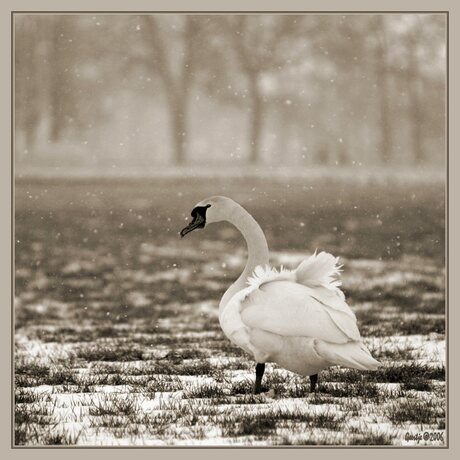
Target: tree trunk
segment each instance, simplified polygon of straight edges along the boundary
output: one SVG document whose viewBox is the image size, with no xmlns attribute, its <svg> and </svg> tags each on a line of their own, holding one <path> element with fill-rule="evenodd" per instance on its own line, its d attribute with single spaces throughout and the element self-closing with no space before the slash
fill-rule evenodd
<svg viewBox="0 0 460 460">
<path fill-rule="evenodd" d="M 421 108 L 420 97 L 422 93 L 420 88 L 421 82 L 419 75 L 419 67 L 417 57 L 416 41 L 415 37 L 410 37 L 408 46 L 409 68 L 406 74 L 406 82 L 409 99 L 409 112 L 411 128 L 411 140 L 413 156 L 415 163 L 418 164 L 422 163 L 425 159 L 425 153 L 423 147 L 422 131 L 423 113 Z"/>
<path fill-rule="evenodd" d="M 423 148 L 422 135 L 422 112 L 420 106 L 417 84 L 419 82 L 414 82 L 414 88 L 412 89 L 411 102 L 412 133 L 412 146 L 415 160 L 416 164 L 422 163 L 425 159 L 425 153 Z"/>
<path fill-rule="evenodd" d="M 29 153 L 33 152 L 36 141 L 36 137 L 39 120 L 39 90 L 37 86 L 37 79 L 36 75 L 39 70 L 37 58 L 37 41 L 35 36 L 38 31 L 36 20 L 27 16 L 20 19 L 16 19 L 16 51 L 15 55 L 16 63 L 16 67 L 15 80 L 16 84 L 15 91 L 16 104 L 15 119 L 15 126 L 18 131 L 22 130 L 24 133 L 25 146 Z"/>
<path fill-rule="evenodd" d="M 187 125 L 186 119 L 187 107 L 187 93 L 179 95 L 173 93 L 169 99 L 170 107 L 170 111 L 173 154 L 173 161 L 175 165 L 183 165 L 186 161 L 186 149 L 187 131 L 186 133 Z"/>
<path fill-rule="evenodd" d="M 171 135 L 173 154 L 173 161 L 175 165 L 184 165 L 186 160 L 187 120 L 188 98 L 191 88 L 192 79 L 193 73 L 192 72 L 194 43 L 197 31 L 196 28 L 195 18 L 185 16 L 185 26 L 183 37 L 183 44 L 182 61 L 180 64 L 180 73 L 176 74 L 170 64 L 166 51 L 170 47 L 165 38 L 161 33 L 154 16 L 143 16 L 147 28 L 150 34 L 155 59 L 152 67 L 154 71 L 158 71 L 162 80 L 169 110 Z"/>
<path fill-rule="evenodd" d="M 58 93 L 57 85 L 53 85 L 50 96 L 51 102 L 50 106 L 51 112 L 50 141 L 55 142 L 60 140 L 64 126 L 63 120 L 63 116 L 61 104 L 61 99 Z"/>
<path fill-rule="evenodd" d="M 389 98 L 388 83 L 388 79 L 386 72 L 382 71 L 379 74 L 379 96 L 380 118 L 380 154 L 382 163 L 387 164 L 391 162 L 392 152 L 391 132 Z"/>
<path fill-rule="evenodd" d="M 249 139 L 250 143 L 249 150 L 249 163 L 253 165 L 260 163 L 260 152 L 263 117 L 263 101 L 257 85 L 257 76 L 251 77 L 251 95 L 252 99 L 250 117 L 250 130 Z"/>
<path fill-rule="evenodd" d="M 380 130 L 380 145 L 379 152 L 382 163 L 386 164 L 390 163 L 392 155 L 392 146 L 391 131 L 390 112 L 389 97 L 390 97 L 388 72 L 386 60 L 387 56 L 386 34 L 385 30 L 384 17 L 380 14 L 377 18 L 377 29 L 380 39 L 376 49 L 376 59 L 377 81 L 379 94 Z"/>
<path fill-rule="evenodd" d="M 51 24 L 51 42 L 49 74 L 50 80 L 49 90 L 50 108 L 50 130 L 49 137 L 52 142 L 56 142 L 61 139 L 65 126 L 65 92 L 64 87 L 69 84 L 69 80 L 63 71 L 65 67 L 65 50 L 62 49 L 64 41 L 60 34 L 66 33 L 67 20 L 63 17 L 56 17 Z"/>
</svg>

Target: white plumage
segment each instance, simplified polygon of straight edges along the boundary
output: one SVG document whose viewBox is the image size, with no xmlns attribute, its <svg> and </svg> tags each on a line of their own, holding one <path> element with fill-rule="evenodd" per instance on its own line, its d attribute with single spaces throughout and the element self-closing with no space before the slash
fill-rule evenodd
<svg viewBox="0 0 460 460">
<path fill-rule="evenodd" d="M 379 365 L 362 343 L 355 316 L 345 301 L 343 293 L 339 288 L 337 259 L 324 251 L 302 262 L 296 270 L 290 271 L 283 269 L 278 272 L 274 268 L 258 266 L 255 270 L 253 276 L 248 279 L 249 287 L 236 293 L 224 307 L 219 316 L 220 323 L 224 332 L 231 341 L 252 354 L 257 362 L 273 361 L 285 368 L 302 375 L 312 375 L 329 366 L 337 364 L 358 369 L 376 369 Z"/>
<path fill-rule="evenodd" d="M 268 266 L 268 249 L 264 234 L 250 214 L 234 201 L 224 197 L 212 197 L 199 203 L 195 209 L 206 208 L 205 224 L 225 220 L 235 225 L 242 233 L 248 244 L 248 261 L 242 274 L 224 295 L 220 304 L 219 319 L 223 332 L 235 344 L 251 354 L 257 363 L 274 362 L 289 370 L 305 376 L 315 374 L 333 364 L 363 370 L 374 370 L 381 364 L 372 357 L 363 343 L 357 325 L 356 317 L 345 301 L 345 297 L 340 288 L 340 266 L 337 258 L 325 252 L 316 253 L 305 260 L 294 270 L 277 270 Z"/>
</svg>

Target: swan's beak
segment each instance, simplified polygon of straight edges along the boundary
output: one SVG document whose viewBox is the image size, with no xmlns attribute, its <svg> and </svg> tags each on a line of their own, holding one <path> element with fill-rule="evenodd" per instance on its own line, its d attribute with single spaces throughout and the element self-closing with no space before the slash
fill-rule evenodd
<svg viewBox="0 0 460 460">
<path fill-rule="evenodd" d="M 203 228 L 205 227 L 206 219 L 199 214 L 197 213 L 194 217 L 190 224 L 181 230 L 180 235 L 182 238 L 187 234 L 198 228 Z"/>
</svg>

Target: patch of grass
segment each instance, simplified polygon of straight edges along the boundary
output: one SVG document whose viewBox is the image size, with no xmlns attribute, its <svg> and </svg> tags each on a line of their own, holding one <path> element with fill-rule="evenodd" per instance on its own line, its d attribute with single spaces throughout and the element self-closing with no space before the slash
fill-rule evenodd
<svg viewBox="0 0 460 460">
<path fill-rule="evenodd" d="M 26 376 L 36 378 L 45 378 L 49 375 L 50 371 L 50 367 L 46 365 L 36 363 L 36 362 L 21 361 L 17 361 L 15 367 L 15 376 Z"/>
<path fill-rule="evenodd" d="M 297 398 L 306 398 L 310 393 L 310 385 L 308 379 L 299 376 L 287 377 L 276 372 L 267 373 L 263 381 L 264 382 L 263 391 L 273 390 L 275 394 L 282 397 Z"/>
<path fill-rule="evenodd" d="M 130 419 L 132 425 L 143 426 L 147 432 L 151 435 L 157 436 L 161 436 L 165 434 L 175 423 L 177 423 L 180 416 L 179 414 L 171 411 L 168 411 L 161 414 L 156 414 L 140 412 L 135 414 L 135 416 Z"/>
<path fill-rule="evenodd" d="M 236 433 L 233 435 L 240 436 L 249 435 L 264 436 L 272 432 L 276 429 L 276 420 L 272 419 L 266 419 L 261 417 L 259 418 L 249 418 L 245 419 L 240 423 L 238 423 Z"/>
<path fill-rule="evenodd" d="M 391 383 L 404 383 L 405 381 L 422 380 L 432 380 L 445 381 L 445 369 L 444 365 L 435 367 L 433 366 L 416 363 L 401 364 L 397 362 L 386 363 L 381 367 L 374 371 L 360 371 L 352 369 L 333 368 L 325 370 L 322 374 L 321 382 L 333 382 L 356 383 L 360 382 Z"/>
<path fill-rule="evenodd" d="M 104 413 L 104 414 L 94 418 L 90 421 L 93 427 L 116 428 L 127 428 L 131 423 L 129 419 L 125 415 L 121 415 L 109 414 Z"/>
<path fill-rule="evenodd" d="M 67 431 L 63 431 L 58 433 L 49 433 L 44 437 L 42 441 L 43 445 L 76 445 L 81 434 L 81 430 L 76 433 L 72 433 Z"/>
<path fill-rule="evenodd" d="M 93 406 L 89 408 L 89 414 L 95 416 L 116 416 L 125 415 L 127 416 L 135 414 L 139 409 L 139 407 L 136 400 L 133 398 L 123 394 L 120 395 L 114 394 L 103 399 Z"/>
<path fill-rule="evenodd" d="M 357 417 L 360 415 L 363 408 L 363 403 L 364 402 L 357 398 L 355 399 L 351 399 L 344 401 L 343 408 L 351 417 Z"/>
<path fill-rule="evenodd" d="M 394 316 L 388 317 L 377 312 L 372 312 L 366 311 L 362 312 L 358 311 L 357 316 L 360 329 L 362 334 L 366 336 L 386 336 L 390 337 L 396 335 L 427 335 L 432 333 L 445 334 L 445 319 L 426 314 L 418 314 L 410 319 L 404 321 L 404 317 L 400 314 L 395 314 Z M 387 352 L 391 354 L 391 350 L 385 350 L 383 353 Z"/>
<path fill-rule="evenodd" d="M 51 329 L 47 328 L 35 328 L 30 331 L 30 338 L 39 340 L 45 343 L 79 343 L 92 342 L 97 340 L 110 338 L 115 339 L 122 338 L 126 338 L 126 334 L 129 333 L 125 328 L 121 328 L 114 325 L 106 326 L 100 326 L 96 325 L 89 327 L 71 327 L 64 325 L 57 325 Z"/>
<path fill-rule="evenodd" d="M 27 425 L 37 421 L 37 419 L 36 414 L 33 414 L 30 407 L 29 407 L 25 405 L 16 405 L 15 408 L 15 421 L 16 425 L 20 425 L 25 424 Z"/>
<path fill-rule="evenodd" d="M 14 444 L 17 446 L 24 445 L 31 440 L 30 431 L 29 426 L 24 424 L 18 425 L 16 423 L 14 431 Z"/>
<path fill-rule="evenodd" d="M 282 412 L 278 414 L 275 412 L 274 416 L 282 420 L 289 420 L 302 423 L 306 423 L 308 427 L 317 428 L 321 428 L 333 431 L 338 430 L 341 426 L 345 419 L 345 416 L 330 412 L 312 413 L 307 413 L 296 411 L 292 412 Z"/>
<path fill-rule="evenodd" d="M 368 434 L 366 435 L 353 437 L 350 442 L 349 445 L 377 446 L 390 445 L 392 444 L 390 437 L 386 435 L 382 434 Z"/>
<path fill-rule="evenodd" d="M 415 363 L 401 365 L 397 364 L 387 365 L 381 367 L 375 371 L 369 372 L 363 372 L 364 379 L 368 381 L 395 383 L 404 383 L 405 381 L 424 380 L 445 380 L 445 366 L 434 367 Z"/>
<path fill-rule="evenodd" d="M 320 391 L 321 391 L 335 397 L 348 398 L 359 398 L 365 401 L 372 400 L 375 402 L 379 402 L 382 396 L 377 384 L 371 382 L 367 382 L 361 381 L 355 384 L 326 385 L 328 386 L 320 385 Z"/>
<path fill-rule="evenodd" d="M 224 393 L 221 386 L 216 384 L 204 384 L 197 387 L 187 389 L 184 393 L 184 397 L 188 399 L 193 398 L 210 398 L 219 397 L 224 395 Z"/>
<path fill-rule="evenodd" d="M 396 328 L 397 332 L 402 335 L 414 335 L 418 334 L 425 335 L 432 333 L 445 334 L 445 318 L 434 318 L 424 317 L 420 316 L 419 318 L 410 321 L 400 322 Z"/>
<path fill-rule="evenodd" d="M 258 416 L 245 417 L 237 421 L 228 423 L 226 422 L 221 425 L 222 433 L 223 436 L 235 437 L 242 436 L 254 436 L 258 438 L 269 435 L 275 431 L 277 426 L 277 422 L 275 418 L 268 418 L 262 414 Z"/>
<path fill-rule="evenodd" d="M 210 351 L 197 348 L 191 348 L 187 349 L 177 349 L 169 353 L 165 358 L 174 363 L 177 362 L 182 362 L 183 360 L 187 360 L 194 359 L 192 360 L 203 359 L 210 357 Z"/>
<path fill-rule="evenodd" d="M 15 393 L 15 404 L 28 404 L 32 403 L 39 402 L 41 398 L 39 394 L 29 391 L 27 391 L 21 388 L 18 388 Z"/>
<path fill-rule="evenodd" d="M 230 396 L 231 395 L 249 395 L 253 394 L 254 390 L 254 382 L 253 382 L 249 380 L 242 380 L 231 384 Z M 264 386 L 263 385 L 262 390 L 264 392 L 268 390 L 268 387 Z"/>
<path fill-rule="evenodd" d="M 338 367 L 334 367 L 324 370 L 320 375 L 320 385 L 324 382 L 334 382 L 353 383 L 357 383 L 362 380 L 362 372 L 358 371 L 354 369 L 347 369 Z"/>
<path fill-rule="evenodd" d="M 324 393 L 316 392 L 310 395 L 308 400 L 309 404 L 318 405 L 328 405 L 336 403 L 336 402 L 332 396 Z"/>
<path fill-rule="evenodd" d="M 401 425 L 406 422 L 409 422 L 417 424 L 430 424 L 437 423 L 439 418 L 444 416 L 444 411 L 439 408 L 435 408 L 431 402 L 431 404 L 425 401 L 408 399 L 399 402 L 393 403 L 386 408 L 386 415 L 390 421 L 396 425 Z"/>
<path fill-rule="evenodd" d="M 181 381 L 177 376 L 163 375 L 153 375 L 148 377 L 148 382 L 147 386 L 146 391 L 150 393 L 161 392 L 172 392 L 179 391 L 183 389 L 183 385 Z"/>
<path fill-rule="evenodd" d="M 210 400 L 210 404 L 217 406 L 232 404 L 239 405 L 246 405 L 267 404 L 266 398 L 264 395 L 246 394 L 237 394 L 239 395 L 227 396 L 222 396 L 213 398 Z"/>
<path fill-rule="evenodd" d="M 128 347 L 118 347 L 114 344 L 113 346 L 106 346 L 100 345 L 81 348 L 77 350 L 77 356 L 80 358 L 90 362 L 95 361 L 111 361 L 122 362 L 142 360 L 144 355 L 143 350 L 139 349 L 134 346 Z"/>
<path fill-rule="evenodd" d="M 208 375 L 212 372 L 212 368 L 209 362 L 205 360 L 201 361 L 197 361 L 182 363 L 173 369 L 177 375 L 181 375 L 198 376 Z"/>
<path fill-rule="evenodd" d="M 54 425 L 57 423 L 54 418 L 54 413 L 55 405 L 49 404 L 45 402 L 38 402 L 30 404 L 20 404 L 15 406 L 15 413 L 14 420 L 16 425 L 23 425 L 21 424 L 30 425 L 32 424 L 45 426 Z"/>
<path fill-rule="evenodd" d="M 46 378 L 40 379 L 38 383 L 44 385 L 49 385 L 53 386 L 62 385 L 71 385 L 78 384 L 78 379 L 75 374 L 71 370 L 67 369 L 58 368 L 53 370 L 52 370 Z"/>
<path fill-rule="evenodd" d="M 425 277 L 418 279 L 410 279 L 401 284 L 397 283 L 385 283 L 381 285 L 374 285 L 371 289 L 358 286 L 346 289 L 347 296 L 352 303 L 361 302 L 372 302 L 382 306 L 393 306 L 407 313 L 411 312 L 427 314 L 433 313 L 442 314 L 445 312 L 445 300 L 443 295 L 444 285 L 443 287 L 444 275 L 436 275 L 435 281 L 430 281 Z M 405 325 L 406 329 L 412 326 L 422 328 L 424 324 L 421 322 Z M 359 320 L 366 324 L 363 317 L 365 315 L 359 315 Z M 433 297 L 433 294 L 438 295 L 437 297 Z M 428 294 L 428 301 L 426 294 Z"/>
<path fill-rule="evenodd" d="M 410 380 L 402 383 L 402 388 L 405 390 L 414 390 L 419 391 L 432 392 L 433 390 L 433 386 L 429 381 L 421 380 Z"/>
<path fill-rule="evenodd" d="M 32 424 L 23 424 L 15 426 L 15 438 L 14 442 L 16 446 L 27 445 L 75 445 L 80 437 L 82 429 L 76 432 L 72 432 L 62 428 L 56 428 L 56 423 L 49 425 L 45 425 L 42 430 L 38 429 L 36 425 Z"/>
</svg>

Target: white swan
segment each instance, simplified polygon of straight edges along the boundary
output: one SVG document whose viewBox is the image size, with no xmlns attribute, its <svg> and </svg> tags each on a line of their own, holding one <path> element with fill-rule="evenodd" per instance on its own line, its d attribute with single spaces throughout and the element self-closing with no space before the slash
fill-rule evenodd
<svg viewBox="0 0 460 460">
<path fill-rule="evenodd" d="M 304 376 L 310 376 L 311 390 L 315 390 L 318 372 L 332 365 L 338 365 L 363 370 L 375 370 L 379 365 L 362 342 L 354 314 L 345 301 L 343 293 L 340 289 L 338 258 L 324 252 L 313 255 L 301 263 L 296 270 L 277 270 L 268 266 L 269 254 L 265 236 L 255 219 L 241 206 L 229 198 L 215 195 L 197 204 L 191 214 L 194 220 L 180 232 L 182 237 L 193 230 L 214 222 L 227 221 L 234 225 L 245 237 L 248 248 L 248 259 L 242 274 L 228 289 L 222 297 L 219 308 L 219 320 L 223 331 L 230 341 L 252 355 L 257 363 L 255 393 L 261 393 L 261 383 L 266 361 L 274 362 L 286 369 Z"/>
</svg>

